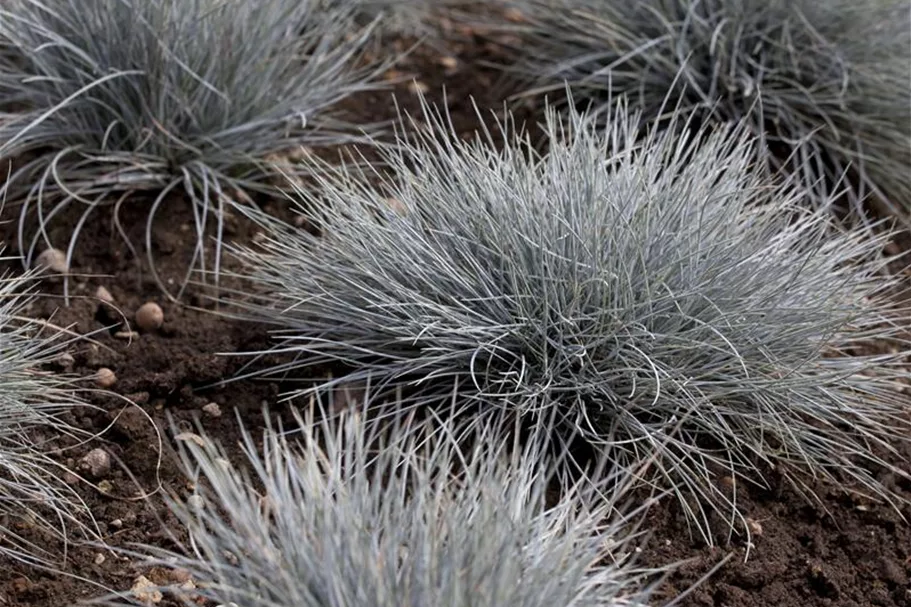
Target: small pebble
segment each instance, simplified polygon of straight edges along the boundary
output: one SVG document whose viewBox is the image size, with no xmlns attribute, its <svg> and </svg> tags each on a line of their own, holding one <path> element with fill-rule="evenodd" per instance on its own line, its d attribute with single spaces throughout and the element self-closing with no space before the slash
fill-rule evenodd
<svg viewBox="0 0 911 607">
<path fill-rule="evenodd" d="M 81 459 L 79 465 L 81 469 L 87 472 L 90 477 L 97 479 L 105 476 L 111 471 L 111 458 L 107 451 L 101 448 L 97 448 L 92 450 Z"/>
<path fill-rule="evenodd" d="M 408 90 L 412 93 L 416 95 L 421 95 L 427 93 L 429 89 L 428 85 L 418 80 L 412 80 L 408 86 Z"/>
<path fill-rule="evenodd" d="M 205 502 L 203 497 L 197 494 L 194 494 L 187 498 L 187 504 L 190 509 L 196 511 L 200 510 L 204 508 Z"/>
<path fill-rule="evenodd" d="M 56 362 L 60 368 L 67 372 L 71 371 L 75 363 L 75 359 L 71 354 L 64 352 L 57 357 Z"/>
<path fill-rule="evenodd" d="M 747 518 L 746 521 L 747 527 L 751 535 L 757 537 L 762 536 L 763 532 L 763 528 L 761 524 L 756 520 L 751 518 Z"/>
<path fill-rule="evenodd" d="M 112 305 L 115 303 L 113 296 L 108 289 L 103 286 L 98 286 L 95 293 L 95 298 L 102 303 Z"/>
<path fill-rule="evenodd" d="M 98 483 L 97 488 L 101 493 L 105 494 L 109 494 L 113 491 L 114 487 L 113 483 L 107 480 L 103 480 Z"/>
<path fill-rule="evenodd" d="M 111 521 L 110 524 L 113 527 L 118 529 L 123 527 L 123 520 L 118 518 Z"/>
<path fill-rule="evenodd" d="M 56 274 L 66 274 L 68 271 L 68 267 L 65 253 L 58 249 L 50 248 L 45 250 L 37 257 L 35 267 L 46 269 Z"/>
<path fill-rule="evenodd" d="M 208 415 L 212 417 L 220 417 L 222 414 L 220 407 L 216 402 L 210 402 L 202 407 L 202 411 Z"/>
<path fill-rule="evenodd" d="M 451 56 L 444 56 L 439 59 L 439 63 L 443 66 L 449 70 L 455 70 L 458 66 L 458 61 L 455 57 Z"/>
<path fill-rule="evenodd" d="M 164 314 L 162 308 L 156 303 L 152 302 L 148 302 L 139 307 L 135 314 L 135 320 L 140 329 L 147 331 L 151 331 L 159 329 L 163 325 L 164 319 Z"/>
<path fill-rule="evenodd" d="M 104 555 L 100 553 L 96 554 L 96 555 L 94 559 L 94 564 L 96 565 L 100 565 L 104 563 L 106 559 Z"/>
<path fill-rule="evenodd" d="M 95 376 L 95 384 L 104 389 L 109 389 L 116 383 L 117 379 L 116 375 L 111 369 L 104 367 L 97 369 Z"/>
</svg>

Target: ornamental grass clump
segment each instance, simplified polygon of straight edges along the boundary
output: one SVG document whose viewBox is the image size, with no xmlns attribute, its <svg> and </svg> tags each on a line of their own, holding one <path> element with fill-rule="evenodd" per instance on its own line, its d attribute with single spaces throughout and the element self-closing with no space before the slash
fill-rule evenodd
<svg viewBox="0 0 911 607">
<path fill-rule="evenodd" d="M 844 194 L 836 207 L 865 219 L 864 203 L 869 197 L 879 209 L 911 222 L 911 17 L 911 5 L 905 0 L 554 0 L 502 0 L 524 17 L 523 25 L 503 24 L 520 32 L 523 43 L 516 48 L 516 64 L 507 68 L 524 79 L 533 93 L 553 92 L 559 96 L 568 80 L 577 101 L 603 107 L 612 94 L 626 94 L 648 120 L 661 121 L 673 107 L 698 108 L 704 121 L 743 123 L 761 142 L 758 147 L 770 168 L 799 176 L 816 204 L 828 203 L 832 194 Z"/>
<path fill-rule="evenodd" d="M 812 499 L 822 480 L 895 503 L 896 495 L 876 479 L 881 466 L 907 479 L 909 472 L 887 463 L 897 444 L 911 437 L 906 401 L 899 392 L 907 375 L 899 322 L 909 314 L 891 302 L 899 280 L 883 270 L 890 259 L 880 253 L 889 234 L 876 238 L 834 230 L 829 212 L 808 210 L 799 187 L 772 185 L 753 166 L 755 142 L 742 128 L 697 128 L 681 114 L 672 129 L 643 131 L 621 103 L 606 116 L 546 114 L 547 153 L 537 153 L 537 140 L 500 123 L 502 146 L 492 133 L 462 141 L 438 112 L 425 108 L 422 124 L 400 134 L 397 151 L 384 150 L 392 176 L 366 176 L 346 166 L 324 174 L 319 189 L 298 192 L 300 210 L 323 234 L 308 233 L 259 215 L 265 237 L 255 246 L 233 250 L 243 264 L 250 297 L 233 297 L 246 317 L 272 325 L 273 353 L 286 361 L 256 373 L 303 380 L 331 366 L 336 379 L 295 389 L 297 393 L 371 380 L 378 390 L 401 389 L 413 406 L 444 402 L 455 382 L 466 410 L 502 410 L 532 421 L 543 415 L 556 418 L 553 440 L 583 439 L 597 449 L 608 449 L 621 468 L 651 461 L 641 481 L 675 493 L 688 518 L 710 543 L 713 511 L 737 530 L 745 521 L 720 476 L 765 487 L 770 468 Z"/>
<path fill-rule="evenodd" d="M 96 537 L 90 516 L 78 493 L 63 480 L 64 467 L 53 456 L 52 450 L 60 449 L 61 441 L 86 441 L 88 434 L 65 421 L 66 414 L 89 406 L 77 396 L 77 387 L 73 381 L 48 371 L 47 367 L 63 352 L 67 342 L 56 335 L 46 336 L 47 329 L 23 317 L 23 312 L 29 300 L 30 276 L 14 277 L 4 274 L 0 278 L 0 555 L 40 567 L 57 567 L 65 560 L 67 543 L 78 536 Z"/>
<path fill-rule="evenodd" d="M 330 8 L 341 6 L 352 6 L 354 10 L 354 18 L 361 25 L 373 24 L 375 27 L 373 31 L 381 40 L 393 37 L 432 37 L 439 32 L 440 21 L 446 13 L 454 8 L 472 4 L 472 0 L 322 0 L 323 5 Z"/>
<path fill-rule="evenodd" d="M 0 88 L 4 112 L 0 117 L 0 159 L 17 163 L 1 194 L 20 206 L 19 244 L 30 264 L 44 245 L 65 249 L 69 260 L 82 228 L 99 206 L 114 205 L 114 227 L 124 235 L 119 212 L 122 205 L 144 200 L 151 203 L 145 234 L 149 263 L 155 272 L 151 223 L 173 200 L 192 203 L 198 240 L 191 267 L 219 271 L 226 201 L 249 201 L 251 197 L 278 195 L 283 185 L 278 173 L 306 173 L 306 167 L 283 160 L 307 147 L 342 143 L 355 139 L 353 126 L 342 121 L 335 104 L 351 94 L 369 87 L 378 68 L 362 62 L 361 51 L 369 30 L 352 30 L 350 2 L 326 11 L 316 0 L 213 1 L 209 0 L 18 0 L 0 7 L 0 45 L 12 50 L 0 65 Z M 67 247 L 49 241 L 49 224 L 73 206 L 79 213 Z M 214 226 L 216 252 L 207 254 L 205 228 Z"/>
<path fill-rule="evenodd" d="M 295 415 L 296 423 L 288 429 L 269 424 L 261 442 L 245 431 L 242 438 L 243 461 L 232 461 L 205 436 L 183 441 L 182 458 L 198 492 L 186 499 L 174 497 L 171 508 L 188 528 L 190 540 L 185 553 L 154 550 L 153 562 L 187 571 L 199 590 L 175 590 L 189 606 L 202 597 L 219 604 L 252 607 L 420 607 L 431 606 L 550 607 L 555 606 L 644 607 L 660 571 L 636 568 L 631 556 L 640 538 L 633 520 L 642 507 L 622 511 L 621 494 L 603 492 L 591 484 L 554 485 L 554 469 L 536 449 L 505 439 L 497 422 L 470 425 L 434 420 L 417 421 L 401 414 L 393 423 L 368 423 L 359 404 L 335 418 L 315 415 L 313 410 Z M 550 490 L 559 490 L 557 501 L 547 496 Z M 124 604 L 124 597 L 104 604 Z"/>
</svg>

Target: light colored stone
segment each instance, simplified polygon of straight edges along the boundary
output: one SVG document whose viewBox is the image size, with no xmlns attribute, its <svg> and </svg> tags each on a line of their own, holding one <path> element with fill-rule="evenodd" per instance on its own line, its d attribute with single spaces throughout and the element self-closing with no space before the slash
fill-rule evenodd
<svg viewBox="0 0 911 607">
<path fill-rule="evenodd" d="M 111 458 L 108 452 L 100 448 L 94 448 L 80 460 L 79 465 L 80 469 L 86 472 L 91 478 L 98 479 L 107 475 L 111 469 Z"/>
<path fill-rule="evenodd" d="M 210 402 L 202 407 L 202 411 L 211 417 L 221 417 L 222 413 L 220 406 L 214 402 Z"/>
<path fill-rule="evenodd" d="M 95 298 L 101 302 L 106 304 L 113 305 L 115 302 L 113 296 L 108 289 L 103 286 L 98 286 L 95 292 Z"/>
<path fill-rule="evenodd" d="M 164 319 L 164 314 L 162 309 L 156 302 L 147 302 L 138 308 L 135 314 L 136 323 L 139 328 L 145 331 L 153 331 L 158 329 L 163 325 Z"/>
<path fill-rule="evenodd" d="M 95 384 L 104 389 L 109 389 L 116 383 L 117 379 L 116 374 L 110 369 L 106 367 L 102 367 L 97 370 L 95 376 Z"/>
<path fill-rule="evenodd" d="M 763 532 L 763 528 L 759 521 L 751 518 L 747 518 L 746 523 L 749 531 L 751 535 L 757 537 L 762 536 Z"/>
<path fill-rule="evenodd" d="M 69 269 L 66 258 L 66 254 L 60 249 L 50 248 L 43 251 L 37 258 L 35 264 L 36 267 L 48 270 L 55 274 L 67 274 Z"/>
</svg>

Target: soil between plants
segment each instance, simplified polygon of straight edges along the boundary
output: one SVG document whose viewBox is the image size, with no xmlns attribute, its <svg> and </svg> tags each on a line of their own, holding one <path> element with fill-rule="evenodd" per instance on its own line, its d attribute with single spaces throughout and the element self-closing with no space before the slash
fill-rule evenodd
<svg viewBox="0 0 911 607">
<path fill-rule="evenodd" d="M 29 314 L 92 336 L 97 343 L 74 343 L 72 372 L 88 377 L 101 367 L 112 368 L 118 379 L 112 391 L 136 403 L 94 393 L 86 396 L 98 410 L 76 412 L 69 421 L 93 433 L 107 429 L 100 440 L 61 455 L 61 462 L 70 466 L 90 449 L 101 445 L 117 459 L 113 469 L 104 479 L 113 487 L 106 494 L 77 482 L 74 486 L 88 506 L 104 539 L 113 547 L 128 548 L 133 542 L 172 548 L 187 538 L 161 498 L 164 490 L 185 496 L 190 489 L 175 457 L 172 426 L 191 431 L 196 420 L 238 460 L 238 417 L 254 436 L 262 431 L 262 406 L 281 414 L 276 398 L 282 387 L 273 382 L 245 380 L 218 387 L 213 384 L 236 373 L 246 359 L 222 353 L 257 350 L 269 344 L 265 328 L 215 315 L 205 288 L 189 287 L 185 306 L 166 302 L 146 267 L 142 271 L 112 226 L 110 211 L 102 210 L 85 227 L 77 247 L 69 284 L 72 301 L 64 307 L 61 284 L 47 279 Z M 730 555 L 725 565 L 681 602 L 684 607 L 911 607 L 911 528 L 892 507 L 852 499 L 836 488 L 821 489 L 822 504 L 811 505 L 772 477 L 770 491 L 739 487 L 738 501 L 753 526 L 752 546 L 737 536 L 728 545 L 710 548 L 691 536 L 673 499 L 651 510 L 644 525 L 650 530 L 639 557 L 643 565 L 660 565 L 687 560 L 663 585 L 658 599 L 676 597 Z M 473 95 L 484 113 L 501 110 L 509 90 L 481 62 L 498 60 L 496 45 L 471 39 L 442 48 L 422 45 L 395 68 L 401 81 L 391 87 L 404 110 L 417 111 L 416 89 L 426 90 L 428 100 L 441 101 L 443 85 L 455 127 L 469 134 L 478 121 L 469 98 Z M 41 572 L 14 562 L 0 560 L 0 605 L 60 607 L 105 593 L 104 588 L 126 592 L 140 574 L 157 583 L 181 583 L 164 570 L 150 568 L 139 558 L 71 544 L 67 566 L 72 577 Z M 190 207 L 177 199 L 161 214 L 153 227 L 155 256 L 162 281 L 174 286 L 182 281 L 196 241 Z M 126 341 L 105 328 L 117 322 L 117 314 L 105 313 L 93 297 L 96 287 L 105 286 L 127 318 L 145 301 L 158 301 L 166 314 L 163 328 Z M 396 114 L 389 92 L 366 94 L 345 104 L 355 117 L 366 122 L 391 118 Z M 126 209 L 122 219 L 134 244 L 143 242 L 146 205 L 139 203 Z M 228 239 L 241 245 L 255 239 L 255 229 L 234 217 L 228 223 Z M 65 244 L 76 220 L 53 224 L 49 235 L 58 248 Z M 13 224 L 0 227 L 9 252 L 16 252 Z M 891 480 L 897 490 L 911 500 L 911 486 Z M 214 417 L 202 409 L 215 402 L 223 414 Z M 911 449 L 905 448 L 898 458 L 908 470 Z M 38 543 L 47 539 L 26 529 Z M 911 508 L 900 513 L 911 520 Z M 159 605 L 173 605 L 166 597 Z"/>
</svg>

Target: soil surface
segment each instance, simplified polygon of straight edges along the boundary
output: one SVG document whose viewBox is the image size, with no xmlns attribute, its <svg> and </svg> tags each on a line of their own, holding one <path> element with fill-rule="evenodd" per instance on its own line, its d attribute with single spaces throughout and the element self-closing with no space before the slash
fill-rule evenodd
<svg viewBox="0 0 911 607">
<path fill-rule="evenodd" d="M 181 306 L 164 298 L 146 266 L 142 269 L 113 227 L 110 210 L 100 209 L 82 231 L 69 280 L 70 303 L 64 306 L 61 282 L 47 279 L 29 314 L 92 336 L 94 342 L 74 342 L 66 370 L 89 377 L 103 366 L 112 369 L 118 380 L 111 390 L 124 399 L 87 392 L 87 398 L 98 409 L 74 414 L 70 421 L 88 431 L 104 433 L 99 440 L 63 453 L 61 462 L 71 467 L 90 449 L 101 446 L 115 457 L 114 469 L 90 485 L 74 480 L 73 487 L 83 497 L 105 542 L 122 549 L 139 542 L 170 548 L 185 538 L 162 498 L 166 490 L 184 496 L 190 488 L 176 460 L 172 427 L 191 430 L 195 421 L 230 450 L 238 441 L 238 416 L 254 435 L 262 429 L 262 406 L 273 406 L 281 387 L 272 382 L 242 380 L 223 387 L 215 383 L 234 374 L 247 360 L 223 353 L 257 350 L 269 343 L 265 328 L 216 315 L 206 287 L 190 286 Z M 785 485 L 766 490 L 740 488 L 739 502 L 753 529 L 752 545 L 737 537 L 728 545 L 710 548 L 690 536 L 683 517 L 671 500 L 648 514 L 649 539 L 642 544 L 641 563 L 652 566 L 687 560 L 664 584 L 660 596 L 672 599 L 728 558 L 716 573 L 680 602 L 685 607 L 911 607 L 911 529 L 901 516 L 911 519 L 909 507 L 900 513 L 886 505 L 858 501 L 835 489 L 821 490 L 822 504 L 810 505 Z M 469 98 L 474 97 L 480 107 L 501 110 L 510 90 L 484 62 L 498 61 L 497 46 L 469 36 L 444 48 L 425 44 L 418 47 L 390 73 L 391 87 L 404 109 L 417 110 L 416 90 L 426 91 L 429 100 L 441 101 L 443 86 L 455 127 L 469 134 L 478 121 Z M 104 589 L 128 590 L 140 574 L 157 583 L 180 583 L 163 570 L 151 570 L 139 558 L 91 547 L 70 545 L 66 566 L 70 576 L 40 572 L 18 563 L 0 561 L 0 605 L 62 607 L 104 593 Z M 192 211 L 184 201 L 177 199 L 159 217 L 153 228 L 155 255 L 160 279 L 172 286 L 182 282 L 195 242 Z M 123 338 L 118 311 L 106 308 L 93 296 L 100 285 L 109 290 L 119 311 L 129 320 L 142 303 L 155 300 L 163 307 L 165 319 L 162 329 Z M 389 91 L 368 94 L 346 102 L 346 107 L 363 121 L 387 120 L 396 114 Z M 143 242 L 147 205 L 139 202 L 124 209 L 122 220 L 134 244 Z M 236 217 L 228 222 L 228 239 L 240 244 L 256 238 L 254 229 Z M 64 247 L 76 217 L 54 223 L 49 234 L 57 247 Z M 17 253 L 13 225 L 0 227 L 10 252 Z M 911 502 L 911 485 L 895 485 Z M 907 447 L 900 455 L 907 470 L 911 455 Z M 33 539 L 53 547 L 53 542 L 34 533 Z"/>
</svg>

